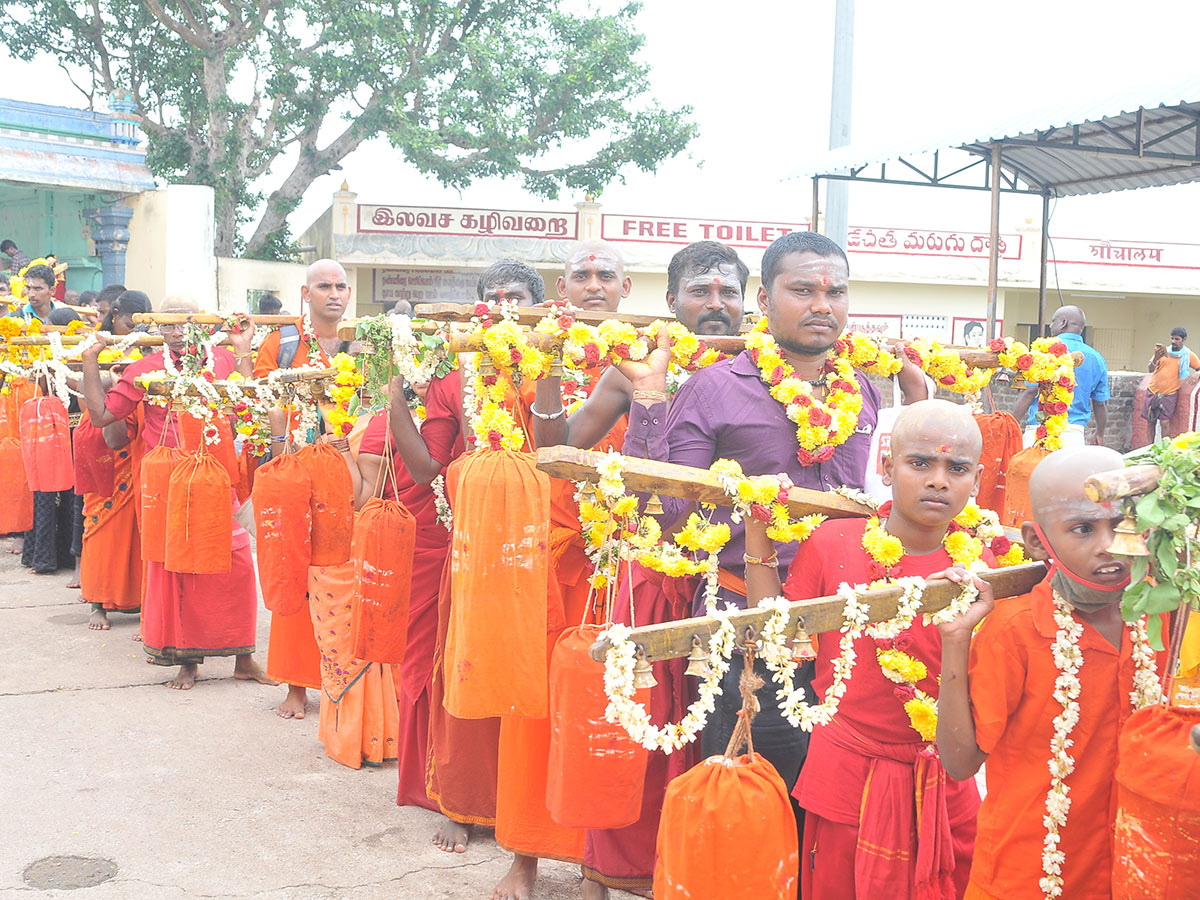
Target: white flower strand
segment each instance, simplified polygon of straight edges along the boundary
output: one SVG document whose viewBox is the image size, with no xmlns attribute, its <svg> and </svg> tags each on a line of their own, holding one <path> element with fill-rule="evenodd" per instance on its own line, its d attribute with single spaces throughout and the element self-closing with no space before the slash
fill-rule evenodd
<svg viewBox="0 0 1200 900">
<path fill-rule="evenodd" d="M 794 677 L 797 665 L 784 634 L 789 616 L 789 605 L 784 597 L 767 598 L 759 604 L 773 610 L 773 614 L 764 626 L 760 654 L 779 687 L 776 694 L 780 709 L 791 725 L 810 732 L 818 725 L 827 724 L 836 714 L 857 660 L 854 643 L 864 633 L 869 617 L 869 606 L 859 601 L 859 592 L 866 590 L 865 586 L 852 587 L 842 582 L 836 595 L 844 601 L 842 635 L 839 645 L 839 655 L 833 662 L 833 679 L 820 704 L 812 705 L 807 702 L 803 688 L 795 688 Z"/>
<path fill-rule="evenodd" d="M 443 474 L 439 474 L 430 484 L 434 496 L 436 515 L 436 520 L 445 527 L 447 531 L 453 532 L 453 516 L 451 508 L 448 502 L 445 490 L 445 480 Z"/>
<path fill-rule="evenodd" d="M 662 750 L 666 755 L 693 741 L 704 726 L 710 713 L 715 709 L 715 700 L 721 693 L 721 680 L 728 671 L 736 637 L 729 615 L 736 609 L 729 605 L 724 611 L 715 611 L 713 616 L 719 623 L 709 640 L 709 672 L 699 684 L 697 697 L 680 721 L 660 727 L 653 724 L 645 707 L 635 701 L 634 671 L 637 655 L 636 645 L 629 639 L 631 628 L 621 624 L 612 624 L 599 636 L 610 644 L 605 663 L 605 688 L 609 701 L 605 716 L 606 721 L 621 725 L 633 740 L 650 750 Z"/>
<path fill-rule="evenodd" d="M 1082 689 L 1078 674 L 1084 661 L 1079 641 L 1083 633 L 1083 625 L 1075 619 L 1067 602 L 1055 591 L 1053 595 L 1055 620 L 1057 627 L 1052 653 L 1058 673 L 1054 686 L 1053 696 L 1063 707 L 1054 720 L 1054 733 L 1051 740 L 1051 756 L 1048 764 L 1051 779 L 1045 803 L 1046 813 L 1043 819 L 1047 832 L 1043 842 L 1042 863 L 1044 875 L 1038 882 L 1046 900 L 1063 896 L 1063 869 L 1066 854 L 1060 849 L 1061 831 L 1066 825 L 1071 802 L 1066 778 L 1074 771 L 1075 762 L 1069 751 L 1073 743 L 1071 735 L 1080 718 L 1079 697 Z M 1129 695 L 1133 710 L 1163 702 L 1163 694 L 1158 676 L 1154 651 L 1150 644 L 1144 617 L 1128 624 L 1135 667 L 1132 690 Z"/>
</svg>

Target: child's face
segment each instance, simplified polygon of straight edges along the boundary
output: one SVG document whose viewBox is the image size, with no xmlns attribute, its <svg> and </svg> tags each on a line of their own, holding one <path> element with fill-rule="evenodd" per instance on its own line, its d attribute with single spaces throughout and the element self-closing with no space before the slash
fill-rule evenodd
<svg viewBox="0 0 1200 900">
<path fill-rule="evenodd" d="M 1064 500 L 1043 511 L 1038 520 L 1055 557 L 1064 568 L 1082 578 L 1105 586 L 1118 586 L 1130 577 L 1130 562 L 1127 557 L 1115 556 L 1109 552 L 1114 536 L 1114 529 L 1122 518 L 1119 508 L 1093 502 L 1083 496 Z M 1028 523 L 1023 530 L 1026 545 L 1034 559 L 1046 559 L 1051 555 Z M 1121 594 L 1115 591 L 1102 605 L 1119 601 Z"/>
<path fill-rule="evenodd" d="M 917 433 L 907 435 L 899 442 L 894 434 L 891 458 L 884 459 L 884 478 L 892 483 L 893 509 L 912 523 L 931 528 L 945 528 L 962 510 L 977 490 L 982 467 L 978 462 L 978 454 L 967 439 Z"/>
</svg>

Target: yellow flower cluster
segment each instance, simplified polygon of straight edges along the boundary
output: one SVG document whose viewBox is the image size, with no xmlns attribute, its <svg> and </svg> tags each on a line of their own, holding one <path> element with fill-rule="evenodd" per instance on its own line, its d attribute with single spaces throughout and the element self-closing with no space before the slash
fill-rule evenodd
<svg viewBox="0 0 1200 900">
<path fill-rule="evenodd" d="M 656 342 L 660 327 L 665 324 L 671 343 L 672 364 L 681 370 L 693 372 L 719 361 L 724 356 L 721 352 L 706 346 L 700 338 L 685 327 L 681 322 L 653 322 L 643 331 L 646 337 L 651 343 Z"/>
<path fill-rule="evenodd" d="M 1036 434 L 1035 445 L 1050 451 L 1062 448 L 1062 435 L 1068 424 L 1068 413 L 1074 395 L 1075 379 L 1073 358 L 1065 344 L 1056 338 L 1039 338 L 1029 347 L 1018 341 L 1002 339 L 993 342 L 992 346 L 998 353 L 1001 365 L 1015 370 L 1028 384 L 1036 384 L 1038 388 L 1038 414 L 1039 424 Z"/>
<path fill-rule="evenodd" d="M 357 420 L 357 415 L 350 413 L 349 406 L 358 389 L 363 383 L 363 376 L 358 370 L 354 357 L 344 353 L 339 353 L 332 359 L 332 366 L 338 371 L 328 389 L 328 393 L 334 404 L 327 417 L 331 432 L 336 437 L 341 438 L 350 435 Z"/>
<path fill-rule="evenodd" d="M 486 354 L 497 371 L 518 371 L 523 379 L 536 380 L 545 376 L 551 366 L 551 357 L 535 348 L 529 343 L 527 335 L 517 323 L 512 321 L 501 321 L 483 329 L 482 333 Z"/>
<path fill-rule="evenodd" d="M 689 517 L 683 528 L 676 535 L 676 542 L 686 549 L 697 552 L 717 553 L 731 539 L 730 526 L 724 523 L 713 523 L 694 511 Z"/>
<path fill-rule="evenodd" d="M 885 568 L 892 568 L 899 563 L 904 554 L 904 549 L 901 541 L 881 526 L 879 517 L 873 516 L 868 519 L 862 539 L 862 546 L 869 556 Z"/>
<path fill-rule="evenodd" d="M 885 677 L 897 684 L 910 684 L 915 685 L 926 678 L 928 674 L 927 666 L 920 660 L 898 649 L 876 647 L 876 658 Z"/>
<path fill-rule="evenodd" d="M 956 351 L 947 349 L 936 342 L 921 338 L 915 338 L 907 342 L 907 351 L 909 356 L 938 386 L 957 393 L 971 395 L 979 393 L 991 380 L 994 370 L 990 368 L 976 369 L 965 364 Z"/>
<path fill-rule="evenodd" d="M 890 376 L 899 372 L 902 367 L 901 361 L 877 341 L 866 335 L 850 332 L 842 337 L 838 343 L 845 342 L 848 346 L 848 357 L 851 365 L 866 372 L 883 376 Z"/>
<path fill-rule="evenodd" d="M 735 460 L 722 459 L 715 462 L 710 468 L 710 472 L 718 478 L 738 513 L 744 516 L 756 514 L 755 506 L 765 509 L 769 522 L 766 535 L 776 542 L 799 543 L 807 539 L 826 518 L 820 514 L 812 514 L 793 520 L 786 502 L 786 487 L 780 478 L 772 476 L 745 476 L 739 464 Z"/>
<path fill-rule="evenodd" d="M 827 393 L 824 399 L 817 398 L 809 384 L 797 376 L 793 367 L 785 361 L 774 340 L 767 332 L 755 330 L 747 337 L 746 346 L 773 398 L 784 405 L 788 418 L 795 423 L 799 446 L 798 459 L 804 465 L 827 461 L 837 447 L 844 443 L 855 431 L 862 406 L 861 394 L 853 368 L 848 359 L 849 345 L 843 343 L 827 361 Z"/>
<path fill-rule="evenodd" d="M 525 434 L 505 405 L 511 389 L 511 382 L 506 372 L 489 376 L 479 374 L 474 377 L 474 391 L 480 414 L 471 418 L 471 425 L 476 441 L 476 449 L 504 449 L 519 452 L 525 447 Z"/>
<path fill-rule="evenodd" d="M 944 540 L 944 548 L 954 563 L 968 569 L 982 557 L 983 542 L 966 531 L 949 531 Z"/>
<path fill-rule="evenodd" d="M 914 697 L 905 703 L 904 707 L 913 728 L 919 733 L 923 740 L 930 742 L 934 741 L 936 737 L 938 714 L 936 700 L 924 692 L 917 690 Z"/>
<path fill-rule="evenodd" d="M 1025 555 L 1021 544 L 1016 543 L 1012 543 L 1008 551 L 996 557 L 996 564 L 997 568 L 1002 568 L 1019 565 L 1029 561 Z"/>
<path fill-rule="evenodd" d="M 648 348 L 633 325 L 615 320 L 606 320 L 600 324 L 596 330 L 599 338 L 604 342 L 613 364 L 618 364 L 626 359 L 639 360 L 644 359 L 648 354 Z"/>
<path fill-rule="evenodd" d="M 130 348 L 124 355 L 117 347 L 105 347 L 100 353 L 98 358 L 100 363 L 133 362 L 142 358 L 142 352 L 136 347 Z"/>
</svg>

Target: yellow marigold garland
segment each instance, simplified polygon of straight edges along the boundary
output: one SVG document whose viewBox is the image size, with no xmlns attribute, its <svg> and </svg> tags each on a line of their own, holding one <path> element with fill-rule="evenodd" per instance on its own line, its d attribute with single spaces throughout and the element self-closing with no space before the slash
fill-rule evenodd
<svg viewBox="0 0 1200 900">
<path fill-rule="evenodd" d="M 350 403 L 359 388 L 363 383 L 363 375 L 359 372 L 354 357 L 344 353 L 338 353 L 331 362 L 337 373 L 327 390 L 334 405 L 327 415 L 330 431 L 336 437 L 345 437 L 351 433 L 357 420 L 357 415 L 350 412 Z"/>
<path fill-rule="evenodd" d="M 1028 383 L 1038 387 L 1038 426 L 1034 445 L 1050 451 L 1062 448 L 1062 435 L 1068 424 L 1068 415 L 1076 383 L 1073 358 L 1066 344 L 1056 338 L 1042 338 L 1035 340 L 1031 346 L 1006 338 L 997 338 L 988 346 L 998 354 L 1001 365 L 1014 370 Z"/>
</svg>

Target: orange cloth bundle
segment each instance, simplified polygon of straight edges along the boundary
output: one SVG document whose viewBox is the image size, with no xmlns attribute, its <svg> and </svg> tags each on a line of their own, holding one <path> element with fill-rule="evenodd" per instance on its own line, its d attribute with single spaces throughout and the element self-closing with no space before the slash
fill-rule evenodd
<svg viewBox="0 0 1200 900">
<path fill-rule="evenodd" d="M 28 400 L 20 407 L 20 442 L 25 471 L 30 489 L 36 492 L 54 492 L 72 489 L 74 482 L 70 432 L 66 407 L 56 395 Z"/>
<path fill-rule="evenodd" d="M 1200 757 L 1189 746 L 1189 730 L 1200 722 L 1200 710 L 1177 707 L 1151 706 L 1131 714 L 1119 737 L 1116 775 L 1118 804 L 1113 852 L 1113 900 L 1183 900 L 1195 897 L 1200 880 Z"/>
<path fill-rule="evenodd" d="M 980 460 L 984 467 L 975 501 L 980 507 L 1002 513 L 1005 507 L 1008 471 L 1012 458 L 1022 450 L 1022 428 L 1010 412 L 999 412 L 988 414 L 978 414 L 974 416 L 983 437 L 983 447 Z"/>
<path fill-rule="evenodd" d="M 1008 469 L 1004 509 L 1001 518 L 1003 524 L 1020 528 L 1025 521 L 1032 521 L 1031 503 L 1029 493 L 1029 482 L 1034 469 L 1051 451 L 1034 446 L 1024 449 L 1013 456 Z"/>
<path fill-rule="evenodd" d="M 203 419 L 181 412 L 177 415 L 180 446 L 186 452 L 195 452 L 202 448 L 216 459 L 229 474 L 232 484 L 236 485 L 240 479 L 240 472 L 234 438 L 228 416 L 218 413 L 213 416 L 211 423 L 217 430 L 218 442 L 205 445 L 203 435 L 206 424 Z"/>
<path fill-rule="evenodd" d="M 311 501 L 312 511 L 311 566 L 341 565 L 350 559 L 354 519 L 353 484 L 347 464 L 341 455 L 326 443 L 303 446 L 295 455 L 310 475 L 312 487 Z"/>
<path fill-rule="evenodd" d="M 5 381 L 7 392 L 0 397 L 0 437 L 6 436 L 19 439 L 20 410 L 25 402 L 40 395 L 40 390 L 32 383 L 25 379 L 8 377 Z"/>
<path fill-rule="evenodd" d="M 76 427 L 72 436 L 74 467 L 74 487 L 77 494 L 97 494 L 104 497 L 110 497 L 114 489 L 114 454 L 105 441 L 103 430 L 92 425 L 89 415 L 84 415 Z"/>
<path fill-rule="evenodd" d="M 499 450 L 477 451 L 457 458 L 447 470 L 447 484 L 454 515 L 450 617 L 444 659 L 445 709 L 456 718 L 472 719 L 505 716 L 546 717 L 548 708 L 547 645 L 546 627 L 548 610 L 550 478 L 536 468 L 532 454 Z"/>
<path fill-rule="evenodd" d="M 604 664 L 591 659 L 589 650 L 605 627 L 600 625 L 584 625 L 565 629 L 554 646 L 549 675 L 550 726 L 551 730 L 546 804 L 554 821 L 560 825 L 596 829 L 622 828 L 636 822 L 641 814 L 648 751 L 633 741 L 622 726 L 604 720 L 608 701 L 604 686 Z M 649 689 L 636 699 L 643 704 L 649 704 Z"/>
<path fill-rule="evenodd" d="M 398 501 L 373 497 L 357 514 L 352 544 L 356 587 L 351 637 L 354 658 L 373 662 L 398 664 L 403 661 L 407 644 L 416 530 L 416 520 L 408 509 Z"/>
<path fill-rule="evenodd" d="M 291 454 L 285 454 L 263 465 L 258 471 L 252 495 L 256 530 L 258 571 L 264 604 L 272 612 L 284 616 L 296 614 L 305 607 L 308 589 L 308 570 L 311 559 L 311 504 L 312 484 L 306 468 Z"/>
<path fill-rule="evenodd" d="M 149 562 L 164 562 L 166 558 L 167 534 L 167 505 L 170 480 L 175 469 L 184 460 L 184 454 L 176 448 L 161 445 L 149 451 L 142 460 L 140 471 L 140 517 L 142 560 Z"/>
<path fill-rule="evenodd" d="M 167 497 L 166 557 L 164 564 L 167 571 L 184 574 L 222 574 L 230 571 L 232 558 L 232 494 L 229 474 L 213 455 L 201 452 L 187 455 L 171 474 Z"/>
<path fill-rule="evenodd" d="M 666 791 L 658 833 L 653 889 L 655 900 L 682 900 L 686 898 L 711 897 L 726 900 L 795 900 L 799 865 L 798 840 L 795 820 L 785 783 L 772 765 L 762 755 L 746 754 L 735 758 L 713 755 L 670 782 Z"/>
<path fill-rule="evenodd" d="M 20 444 L 14 436 L 2 436 L 0 440 L 0 494 L 5 500 L 0 506 L 0 534 L 17 533 L 27 531 L 33 527 L 33 510 L 34 498 L 26 477 Z"/>
</svg>

